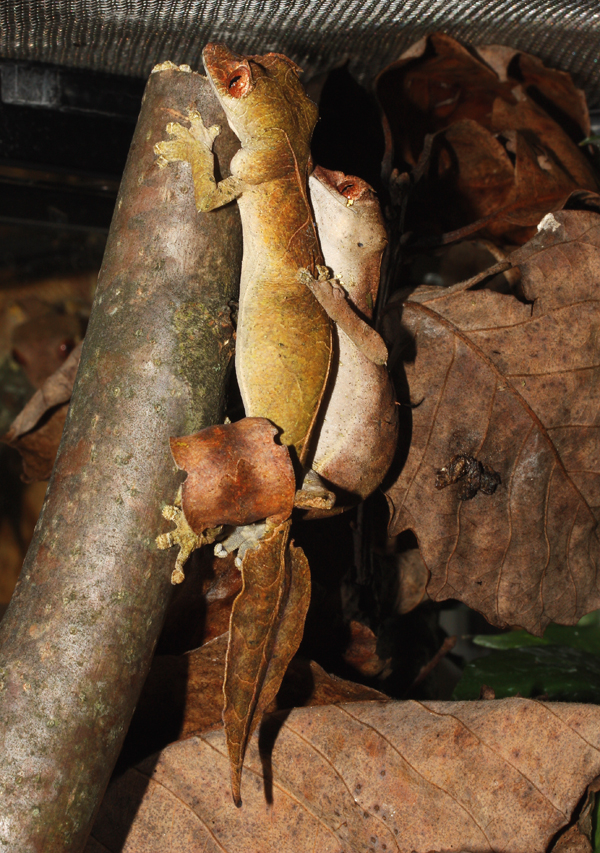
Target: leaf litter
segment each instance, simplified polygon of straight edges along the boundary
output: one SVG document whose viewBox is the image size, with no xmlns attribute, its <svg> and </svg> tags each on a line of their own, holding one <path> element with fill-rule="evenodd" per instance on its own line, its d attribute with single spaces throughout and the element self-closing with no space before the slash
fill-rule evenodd
<svg viewBox="0 0 600 853">
<path fill-rule="evenodd" d="M 482 277 L 447 289 L 424 285 L 395 301 L 385 319 L 405 360 L 398 374 L 401 403 L 411 407 L 412 439 L 403 469 L 386 490 L 392 511 L 391 535 L 413 530 L 419 542 L 418 586 L 406 609 L 425 599 L 464 601 L 497 626 L 516 625 L 539 635 L 550 620 L 571 624 L 598 605 L 597 322 L 594 283 L 598 280 L 598 181 L 589 160 L 576 144 L 590 134 L 586 103 L 567 75 L 545 68 L 536 58 L 499 46 L 468 49 L 439 33 L 416 45 L 378 78 L 378 95 L 387 115 L 385 164 L 393 188 L 401 186 L 402 169 L 409 169 L 410 197 L 398 194 L 406 227 L 401 264 L 412 259 L 410 243 L 432 234 L 439 246 L 475 232 L 491 241 L 489 247 L 504 278 L 496 277 L 498 292 Z M 498 768 L 486 753 L 487 771 L 474 760 L 473 713 L 485 730 L 487 713 L 479 703 L 388 703 L 386 712 L 371 703 L 319 712 L 296 710 L 284 724 L 273 750 L 273 779 L 258 740 L 251 741 L 245 773 L 247 794 L 242 815 L 231 806 L 222 733 L 208 730 L 217 723 L 218 677 L 200 651 L 186 675 L 188 699 L 182 737 L 188 737 L 115 781 L 104 803 L 89 849 L 154 850 L 165 825 L 176 830 L 169 836 L 170 849 L 452 849 L 545 850 L 552 837 L 564 825 L 593 774 L 598 775 L 597 746 L 582 758 L 579 744 L 561 742 L 561 798 L 545 787 L 556 760 L 546 752 L 539 757 L 529 728 L 555 736 L 552 724 L 563 715 L 573 729 L 597 729 L 596 708 L 486 701 L 496 738 L 491 751 L 503 757 Z M 388 663 L 377 655 L 377 634 L 364 626 L 361 666 L 376 675 Z M 468 481 L 452 478 L 436 491 L 436 472 L 448 468 L 459 455 L 472 461 Z M 268 690 L 269 666 L 277 672 L 271 678 L 277 686 L 289 658 L 278 659 L 277 649 L 266 669 L 267 687 L 259 708 L 273 711 L 274 696 Z M 232 574 L 212 636 L 223 626 L 239 587 Z M 213 698 L 213 723 L 201 714 L 203 669 Z M 253 624 L 253 600 L 238 602 L 245 609 L 245 633 L 262 627 Z M 483 474 L 497 475 L 494 491 L 480 487 Z M 243 654 L 228 678 L 243 676 Z M 565 769 L 563 754 L 573 751 L 575 766 Z M 267 812 L 264 785 L 271 785 L 272 807 Z M 230 694 L 228 714 L 234 713 L 237 693 Z M 136 818 L 126 806 L 142 802 Z M 297 756 L 306 748 L 311 759 L 305 764 Z M 532 759 L 535 773 L 517 762 Z M 453 740 L 443 739 L 451 719 Z M 366 776 L 350 788 L 356 771 Z M 503 780 L 517 766 L 518 779 Z M 349 699 L 334 691 L 329 700 Z"/>
<path fill-rule="evenodd" d="M 589 117 L 583 94 L 565 73 L 545 68 L 537 58 L 499 46 L 468 48 L 444 33 L 435 33 L 412 46 L 401 58 L 383 71 L 376 80 L 377 95 L 385 115 L 386 147 L 383 166 L 389 176 L 417 166 L 422 186 L 411 198 L 410 230 L 418 234 L 454 230 L 478 221 L 478 231 L 493 238 L 521 244 L 534 236 L 538 222 L 546 213 L 560 208 L 573 190 L 598 191 L 596 172 L 578 145 L 589 133 Z"/>
</svg>

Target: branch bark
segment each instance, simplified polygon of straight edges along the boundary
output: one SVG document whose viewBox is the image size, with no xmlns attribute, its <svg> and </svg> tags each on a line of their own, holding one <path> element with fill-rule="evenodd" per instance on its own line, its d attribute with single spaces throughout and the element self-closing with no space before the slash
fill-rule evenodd
<svg viewBox="0 0 600 853">
<path fill-rule="evenodd" d="M 120 190 L 70 409 L 48 494 L 12 603 L 0 627 L 0 743 L 3 759 L 0 769 L 0 850 L 4 853 L 75 853 L 82 849 L 123 740 L 150 663 L 169 599 L 173 552 L 158 552 L 153 539 L 165 526 L 160 509 L 173 498 L 180 479 L 169 450 L 168 436 L 187 434 L 221 420 L 227 374 L 234 348 L 228 301 L 235 297 L 241 259 L 241 232 L 235 205 L 203 216 L 195 212 L 190 166 L 179 162 L 159 171 L 153 151 L 170 120 L 185 120 L 188 108 L 199 109 L 208 123 L 223 127 L 214 149 L 223 176 L 237 144 L 204 77 L 172 68 L 151 74 Z"/>
</svg>

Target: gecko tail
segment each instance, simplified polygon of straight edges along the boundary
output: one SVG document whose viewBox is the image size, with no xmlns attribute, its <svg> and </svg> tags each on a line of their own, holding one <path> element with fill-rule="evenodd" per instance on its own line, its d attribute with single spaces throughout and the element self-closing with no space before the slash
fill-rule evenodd
<svg viewBox="0 0 600 853">
<path fill-rule="evenodd" d="M 232 796 L 237 807 L 241 806 L 241 776 L 247 744 L 264 712 L 275 698 L 290 661 L 300 645 L 310 598 L 310 572 L 307 559 L 301 548 L 296 548 L 289 540 L 291 521 L 289 520 L 275 528 L 271 536 L 262 540 L 258 548 L 246 552 L 242 564 L 243 587 L 234 603 L 231 616 L 224 685 L 224 706 L 223 717 L 230 763 Z"/>
</svg>

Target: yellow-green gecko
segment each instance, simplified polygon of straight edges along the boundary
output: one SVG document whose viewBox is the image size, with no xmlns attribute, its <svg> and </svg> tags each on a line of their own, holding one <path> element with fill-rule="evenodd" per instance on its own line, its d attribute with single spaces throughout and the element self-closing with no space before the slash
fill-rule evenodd
<svg viewBox="0 0 600 853">
<path fill-rule="evenodd" d="M 197 209 L 206 212 L 237 198 L 242 220 L 244 246 L 236 350 L 236 370 L 247 417 L 266 417 L 281 430 L 281 440 L 289 449 L 301 487 L 311 466 L 335 484 L 335 458 L 343 441 L 344 401 L 328 384 L 331 368 L 340 378 L 340 352 L 365 350 L 370 368 L 354 367 L 354 381 L 373 388 L 365 448 L 348 464 L 348 453 L 340 453 L 346 460 L 342 489 L 355 477 L 357 497 L 365 497 L 381 480 L 394 452 L 396 428 L 393 394 L 385 368 L 385 344 L 351 307 L 341 282 L 330 279 L 324 263 L 308 192 L 308 179 L 311 171 L 310 142 L 318 111 L 298 82 L 298 67 L 285 56 L 239 57 L 222 45 L 207 45 L 202 56 L 209 79 L 241 146 L 231 162 L 231 177 L 215 182 L 212 143 L 220 129 L 205 127 L 199 114 L 189 114 L 190 128 L 174 123 L 166 128 L 172 139 L 156 145 L 160 166 L 177 159 L 191 162 Z M 233 608 L 226 678 L 224 716 L 231 761 L 234 799 L 240 803 L 240 774 L 246 743 L 255 722 L 274 696 L 289 661 L 299 644 L 310 593 L 308 565 L 302 551 L 289 543 L 290 520 L 265 528 L 260 547 L 246 550 L 242 563 L 244 588 Z M 317 482 L 316 489 L 309 475 L 308 485 L 299 491 L 299 506 L 331 507 L 334 496 Z M 341 173 L 322 173 L 320 182 L 341 208 L 352 208 L 353 194 L 345 195 L 332 177 Z M 375 283 L 365 295 L 365 308 L 355 299 L 362 314 L 369 316 L 376 291 L 384 230 L 379 220 Z M 276 601 L 269 599 L 269 618 L 262 635 L 252 620 L 268 599 L 261 595 L 262 586 L 277 589 Z M 379 456 L 376 475 L 364 478 L 348 472 L 364 465 L 373 449 Z M 327 200 L 319 199 L 318 210 L 333 247 L 340 238 L 328 224 Z M 236 658 L 245 654 L 252 673 L 241 678 L 234 665 Z M 326 397 L 334 404 L 328 427 L 321 411 Z M 327 308 L 343 331 L 338 331 L 321 303 Z M 368 246 L 352 235 L 358 249 Z M 251 661 L 251 647 L 260 650 Z M 351 429 L 346 439 L 357 440 Z M 248 632 L 259 632 L 248 642 Z M 352 263 L 347 278 L 354 277 Z M 251 602 L 254 587 L 257 599 Z"/>
</svg>

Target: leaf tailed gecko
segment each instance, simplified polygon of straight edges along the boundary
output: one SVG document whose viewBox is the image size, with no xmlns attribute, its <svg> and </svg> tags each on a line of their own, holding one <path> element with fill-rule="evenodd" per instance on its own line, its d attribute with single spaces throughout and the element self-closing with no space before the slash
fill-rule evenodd
<svg viewBox="0 0 600 853">
<path fill-rule="evenodd" d="M 336 487 L 361 499 L 371 493 L 387 472 L 395 446 L 397 427 L 393 392 L 385 366 L 387 351 L 381 337 L 364 321 L 372 316 L 386 231 L 373 192 L 364 181 L 319 168 L 311 173 L 310 140 L 319 113 L 298 80 L 299 68 L 285 56 L 241 57 L 219 44 L 208 44 L 202 54 L 208 78 L 242 147 L 231 160 L 231 177 L 215 182 L 212 144 L 220 128 L 206 128 L 199 113 L 190 112 L 190 128 L 174 122 L 166 127 L 171 139 L 155 146 L 161 167 L 174 160 L 187 160 L 192 166 L 197 210 L 207 211 L 237 199 L 242 220 L 244 252 L 241 278 L 235 367 L 247 416 L 265 416 L 281 429 L 281 442 L 288 446 L 301 476 L 309 475 L 296 504 L 329 510 L 336 498 L 310 472 L 318 472 Z M 317 424 L 321 402 L 327 389 L 329 398 Z M 324 244 L 332 278 L 320 248 Z"/>
</svg>

